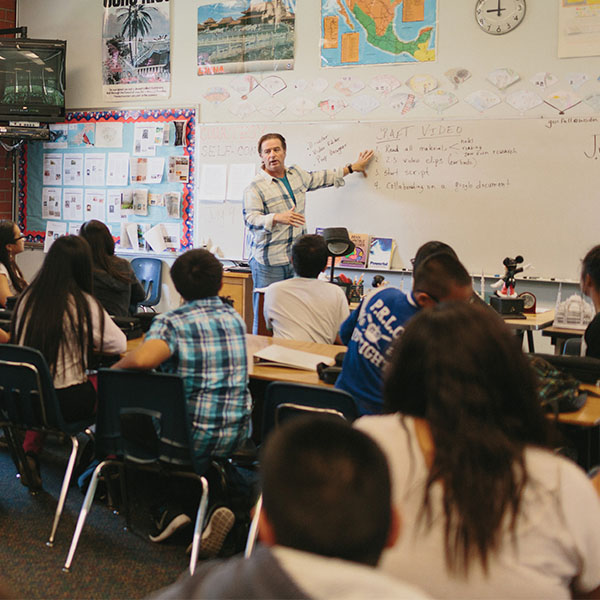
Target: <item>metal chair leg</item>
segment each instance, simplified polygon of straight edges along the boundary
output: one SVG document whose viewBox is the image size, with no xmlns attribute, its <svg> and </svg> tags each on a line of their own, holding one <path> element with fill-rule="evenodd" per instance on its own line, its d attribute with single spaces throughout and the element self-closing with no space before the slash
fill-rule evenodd
<svg viewBox="0 0 600 600">
<path fill-rule="evenodd" d="M 193 575 L 196 567 L 201 535 L 203 530 L 207 512 L 209 493 L 208 481 L 205 477 L 201 477 L 200 480 L 202 488 L 202 493 L 197 513 L 194 530 L 193 537 L 191 554 L 189 567 L 190 575 Z"/>
<path fill-rule="evenodd" d="M 257 536 L 258 530 L 258 523 L 260 514 L 262 507 L 262 493 L 258 499 L 254 509 L 254 513 L 249 530 L 246 546 L 244 554 L 244 558 L 249 558 L 253 551 L 255 544 Z"/>
<path fill-rule="evenodd" d="M 82 530 L 88 513 L 92 504 L 100 476 L 103 467 L 109 463 L 109 461 L 103 461 L 95 469 L 92 477 L 80 511 L 76 527 L 65 563 L 63 567 L 63 572 L 69 572 Z"/>
<path fill-rule="evenodd" d="M 62 513 L 66 499 L 71 478 L 74 469 L 79 443 L 75 435 L 70 436 L 72 444 L 72 448 L 60 493 L 59 499 L 54 518 L 52 529 L 48 540 L 45 544 L 49 547 L 53 547 L 56 532 Z"/>
</svg>

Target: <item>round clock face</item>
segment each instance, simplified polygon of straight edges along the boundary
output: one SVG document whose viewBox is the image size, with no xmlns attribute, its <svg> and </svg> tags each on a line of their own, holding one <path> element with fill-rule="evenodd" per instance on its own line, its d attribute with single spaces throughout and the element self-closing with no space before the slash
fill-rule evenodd
<svg viewBox="0 0 600 600">
<path fill-rule="evenodd" d="M 535 306 L 536 302 L 536 297 L 530 292 L 524 292 L 518 295 L 518 297 L 524 300 L 524 309 L 531 309 Z"/>
<path fill-rule="evenodd" d="M 477 0 L 475 11 L 475 16 L 478 24 L 484 32 L 494 35 L 499 35 L 507 33 L 511 31 L 519 25 L 525 16 L 526 4 L 525 0 Z"/>
</svg>

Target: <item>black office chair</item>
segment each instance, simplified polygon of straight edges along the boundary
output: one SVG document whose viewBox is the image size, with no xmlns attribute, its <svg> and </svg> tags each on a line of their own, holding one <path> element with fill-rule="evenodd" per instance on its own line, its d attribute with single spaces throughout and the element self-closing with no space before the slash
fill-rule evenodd
<svg viewBox="0 0 600 600">
<path fill-rule="evenodd" d="M 351 422 L 358 418 L 359 414 L 355 400 L 349 393 L 332 387 L 284 382 L 271 382 L 266 390 L 263 415 L 262 438 L 263 443 L 271 430 L 290 419 L 305 415 L 321 416 L 326 415 L 345 419 Z M 262 508 L 262 493 L 255 506 L 253 518 L 250 527 L 244 554 L 245 558 L 249 558 L 253 551 L 257 536 L 259 515 Z"/>
<path fill-rule="evenodd" d="M 142 311 L 148 308 L 154 311 L 154 307 L 160 302 L 161 296 L 162 272 L 162 262 L 159 258 L 142 257 L 131 260 L 131 265 L 137 278 L 140 282 L 146 294 L 145 299 L 138 305 Z"/>
<path fill-rule="evenodd" d="M 110 465 L 119 466 L 122 499 L 128 525 L 129 509 L 124 478 L 124 466 L 163 473 L 167 472 L 172 476 L 196 479 L 200 484 L 202 491 L 196 517 L 189 568 L 192 575 L 196 565 L 201 534 L 207 511 L 208 499 L 208 483 L 203 474 L 204 466 L 200 465 L 192 449 L 192 438 L 182 379 L 176 375 L 139 371 L 100 369 L 98 373 L 98 408 L 95 438 L 96 457 L 100 461 L 93 474 L 81 509 L 75 531 L 63 570 L 69 571 L 87 515 L 90 510 L 98 482 L 104 468 Z"/>
<path fill-rule="evenodd" d="M 64 420 L 46 361 L 37 349 L 0 343 L 0 423 L 8 433 L 7 440 L 22 476 L 30 483 L 32 479 L 32 474 L 22 448 L 20 436 L 15 435 L 16 431 L 34 430 L 46 433 L 67 435 L 70 439 L 72 446 L 63 481 L 51 531 L 46 545 L 52 546 L 63 509 L 76 459 L 79 443 L 76 435 L 84 431 L 91 435 L 87 429 L 94 421 L 94 417 L 78 422 L 68 422 Z"/>
</svg>

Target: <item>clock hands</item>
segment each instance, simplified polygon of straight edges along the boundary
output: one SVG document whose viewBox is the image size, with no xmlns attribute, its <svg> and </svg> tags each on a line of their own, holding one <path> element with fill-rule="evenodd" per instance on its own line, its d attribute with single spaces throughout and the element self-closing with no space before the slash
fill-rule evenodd
<svg viewBox="0 0 600 600">
<path fill-rule="evenodd" d="M 500 18 L 502 10 L 503 11 L 507 9 L 501 7 L 501 0 L 498 0 L 498 4 L 497 8 L 493 9 L 489 9 L 485 12 L 491 13 L 493 12 L 497 12 L 498 18 L 499 16 Z"/>
</svg>

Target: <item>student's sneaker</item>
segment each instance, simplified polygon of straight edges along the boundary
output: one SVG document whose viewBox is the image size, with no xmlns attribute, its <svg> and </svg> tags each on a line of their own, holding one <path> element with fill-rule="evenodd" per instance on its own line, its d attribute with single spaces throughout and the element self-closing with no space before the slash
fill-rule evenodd
<svg viewBox="0 0 600 600">
<path fill-rule="evenodd" d="M 208 521 L 208 523 L 202 534 L 199 547 L 198 558 L 215 558 L 219 553 L 227 536 L 231 530 L 235 522 L 235 515 L 228 507 L 220 507 L 214 510 Z M 192 543 L 187 547 L 187 553 L 190 553 L 192 549 Z"/>
<path fill-rule="evenodd" d="M 189 516 L 183 513 L 179 513 L 165 509 L 155 521 L 156 530 L 153 534 L 149 534 L 150 540 L 154 542 L 162 542 L 170 537 L 178 531 L 191 524 L 191 520 Z"/>
</svg>

